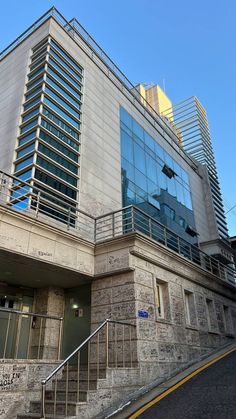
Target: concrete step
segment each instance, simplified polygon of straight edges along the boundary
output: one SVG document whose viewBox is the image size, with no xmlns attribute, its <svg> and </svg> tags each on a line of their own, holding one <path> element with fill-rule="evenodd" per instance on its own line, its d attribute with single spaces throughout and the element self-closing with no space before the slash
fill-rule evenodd
<svg viewBox="0 0 236 419">
<path fill-rule="evenodd" d="M 66 405 L 65 401 L 58 401 L 55 408 L 54 403 L 53 401 L 46 401 L 45 404 L 45 409 L 46 417 L 48 413 L 49 414 L 53 415 L 54 411 L 54 407 L 55 409 L 56 415 L 63 416 L 63 415 L 72 416 L 76 416 L 77 404 L 76 402 L 68 401 L 67 406 Z M 40 414 L 41 404 L 39 401 L 34 401 L 30 403 L 30 413 L 35 413 Z"/>
<path fill-rule="evenodd" d="M 57 389 L 58 390 L 66 390 L 67 383 L 66 380 L 58 380 L 57 383 L 54 380 L 52 383 L 52 387 L 49 387 L 53 389 L 54 391 L 56 385 Z M 77 390 L 78 384 L 77 380 L 73 380 L 69 379 L 68 382 L 68 390 L 74 391 Z M 88 390 L 88 381 L 85 380 L 83 381 L 80 380 L 79 385 L 79 389 L 84 391 L 87 390 Z M 89 389 L 92 390 L 96 390 L 97 388 L 97 380 L 90 380 L 89 383 Z"/>
<path fill-rule="evenodd" d="M 68 401 L 77 402 L 77 390 L 69 390 L 67 395 L 68 399 Z M 47 390 L 45 394 L 45 400 L 48 401 L 54 401 L 55 393 L 53 390 Z M 56 394 L 56 400 L 59 401 L 65 401 L 66 397 L 66 395 L 65 391 L 62 391 L 58 390 Z M 79 402 L 86 402 L 87 400 L 87 391 L 80 390 L 79 393 Z"/>
</svg>

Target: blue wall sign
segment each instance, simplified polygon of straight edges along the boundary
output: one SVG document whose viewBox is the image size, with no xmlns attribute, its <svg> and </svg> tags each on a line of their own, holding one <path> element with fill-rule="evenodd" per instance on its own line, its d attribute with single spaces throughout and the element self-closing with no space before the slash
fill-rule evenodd
<svg viewBox="0 0 236 419">
<path fill-rule="evenodd" d="M 149 313 L 147 311 L 143 310 L 139 310 L 138 313 L 138 317 L 147 318 L 149 317 Z"/>
</svg>

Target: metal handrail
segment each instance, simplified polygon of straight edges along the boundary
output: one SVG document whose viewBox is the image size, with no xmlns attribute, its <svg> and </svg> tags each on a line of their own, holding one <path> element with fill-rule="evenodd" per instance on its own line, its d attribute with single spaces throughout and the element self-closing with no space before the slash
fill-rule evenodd
<svg viewBox="0 0 236 419">
<path fill-rule="evenodd" d="M 219 271 L 218 275 L 225 280 L 225 270 L 235 278 L 235 269 L 219 261 L 214 257 L 204 252 L 196 245 L 189 242 L 161 223 L 138 207 L 133 205 L 127 206 L 119 210 L 109 212 L 99 216 L 95 217 L 85 212 L 56 196 L 24 181 L 14 175 L 10 175 L 0 170 L 0 197 L 2 185 L 2 194 L 7 197 L 4 203 L 9 206 L 13 206 L 17 203 L 21 202 L 22 198 L 28 196 L 31 200 L 31 204 L 28 205 L 27 210 L 35 210 L 35 217 L 38 217 L 40 213 L 67 225 L 67 230 L 72 229 L 76 234 L 77 230 L 81 237 L 86 238 L 91 242 L 96 243 L 133 232 L 141 232 L 157 241 L 161 242 L 152 231 L 152 226 L 157 226 L 164 238 L 164 245 L 171 248 L 178 253 L 211 272 L 214 274 Z M 174 239 L 181 245 L 179 246 L 174 246 Z M 50 216 L 50 209 L 54 209 L 54 215 Z M 142 219 L 137 221 L 139 214 Z M 185 254 L 189 249 L 190 255 Z M 168 245 L 172 239 L 172 246 Z"/>
<path fill-rule="evenodd" d="M 52 315 L 48 315 L 31 312 L 24 311 L 12 309 L 8 309 L 0 307 L 0 311 L 3 312 L 10 313 L 14 314 L 27 315 L 35 317 L 40 317 L 48 319 L 59 320 L 63 320 L 63 317 Z"/>
<path fill-rule="evenodd" d="M 102 322 L 100 326 L 83 341 L 66 359 L 49 374 L 46 378 L 41 381 L 41 414 L 40 419 L 45 419 L 45 398 L 46 386 L 49 381 L 54 377 L 56 376 L 58 372 L 62 371 L 63 369 L 67 364 L 68 367 L 68 362 L 86 346 L 86 344 L 90 343 L 93 337 L 95 337 L 104 327 L 110 323 L 113 324 L 117 324 L 136 328 L 136 325 L 127 322 L 112 320 L 109 318 Z M 107 337 L 106 348 L 107 352 L 106 356 L 107 360 L 106 366 L 108 366 L 108 328 L 107 331 Z M 67 382 L 68 380 L 68 370 L 67 372 Z"/>
<path fill-rule="evenodd" d="M 20 310 L 0 307 L 0 313 L 5 313 L 7 317 L 5 336 L 2 330 L 2 335 L 3 351 L 1 355 L 3 359 L 11 357 L 14 351 L 13 357 L 17 359 L 19 352 L 19 345 L 20 337 L 22 330 L 21 328 L 22 324 L 22 319 L 26 317 L 30 320 L 28 324 L 27 337 L 27 348 L 25 348 L 25 358 L 29 360 L 29 355 L 32 349 L 32 329 L 34 329 L 38 318 L 39 320 L 39 334 L 38 338 L 34 343 L 36 344 L 35 348 L 35 354 L 32 358 L 41 359 L 40 351 L 42 347 L 42 330 L 45 326 L 47 320 L 55 320 L 59 322 L 58 329 L 58 339 L 56 345 L 57 350 L 56 355 L 57 360 L 60 360 L 62 337 L 63 317 L 48 314 L 44 314 L 27 311 Z M 15 339 L 12 348 L 8 354 L 9 342 L 9 337 L 11 326 L 11 322 L 15 319 L 17 322 L 17 330 Z M 45 322 L 43 326 L 43 319 Z"/>
</svg>

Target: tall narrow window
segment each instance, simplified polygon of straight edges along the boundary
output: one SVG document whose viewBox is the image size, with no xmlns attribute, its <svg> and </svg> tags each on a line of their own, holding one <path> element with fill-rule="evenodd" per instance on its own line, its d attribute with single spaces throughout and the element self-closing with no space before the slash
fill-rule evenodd
<svg viewBox="0 0 236 419">
<path fill-rule="evenodd" d="M 216 316 L 214 304 L 213 300 L 207 298 L 206 301 L 207 315 L 207 319 L 208 323 L 209 331 L 218 331 L 218 328 Z"/>
<path fill-rule="evenodd" d="M 156 304 L 157 314 L 159 317 L 163 317 L 162 296 L 161 291 L 162 293 L 161 285 L 157 283 L 156 284 Z"/>
<path fill-rule="evenodd" d="M 156 320 L 161 319 L 165 320 L 170 321 L 171 317 L 170 310 L 170 303 L 169 296 L 168 283 L 163 281 L 159 279 L 155 279 L 154 286 L 154 291 L 155 301 L 154 301 L 156 312 Z"/>
<path fill-rule="evenodd" d="M 228 334 L 232 334 L 232 321 L 230 309 L 228 306 L 224 305 L 223 306 L 224 319 L 225 329 L 225 333 Z"/>
<path fill-rule="evenodd" d="M 197 326 L 197 322 L 195 305 L 194 296 L 193 292 L 187 291 L 189 290 L 184 290 L 185 311 L 186 321 L 186 323 L 187 325 L 196 327 Z"/>
</svg>

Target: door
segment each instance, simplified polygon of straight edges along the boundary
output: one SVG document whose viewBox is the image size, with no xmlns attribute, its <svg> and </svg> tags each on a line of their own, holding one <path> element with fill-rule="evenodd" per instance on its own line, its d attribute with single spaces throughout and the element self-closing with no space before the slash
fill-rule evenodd
<svg viewBox="0 0 236 419">
<path fill-rule="evenodd" d="M 64 333 L 63 342 L 63 358 L 67 357 L 71 353 L 90 335 L 91 311 L 91 289 L 90 285 L 81 285 L 80 287 L 67 290 L 66 289 L 65 300 Z M 87 351 L 83 350 L 81 353 L 81 362 L 85 363 L 87 359 Z"/>
</svg>

